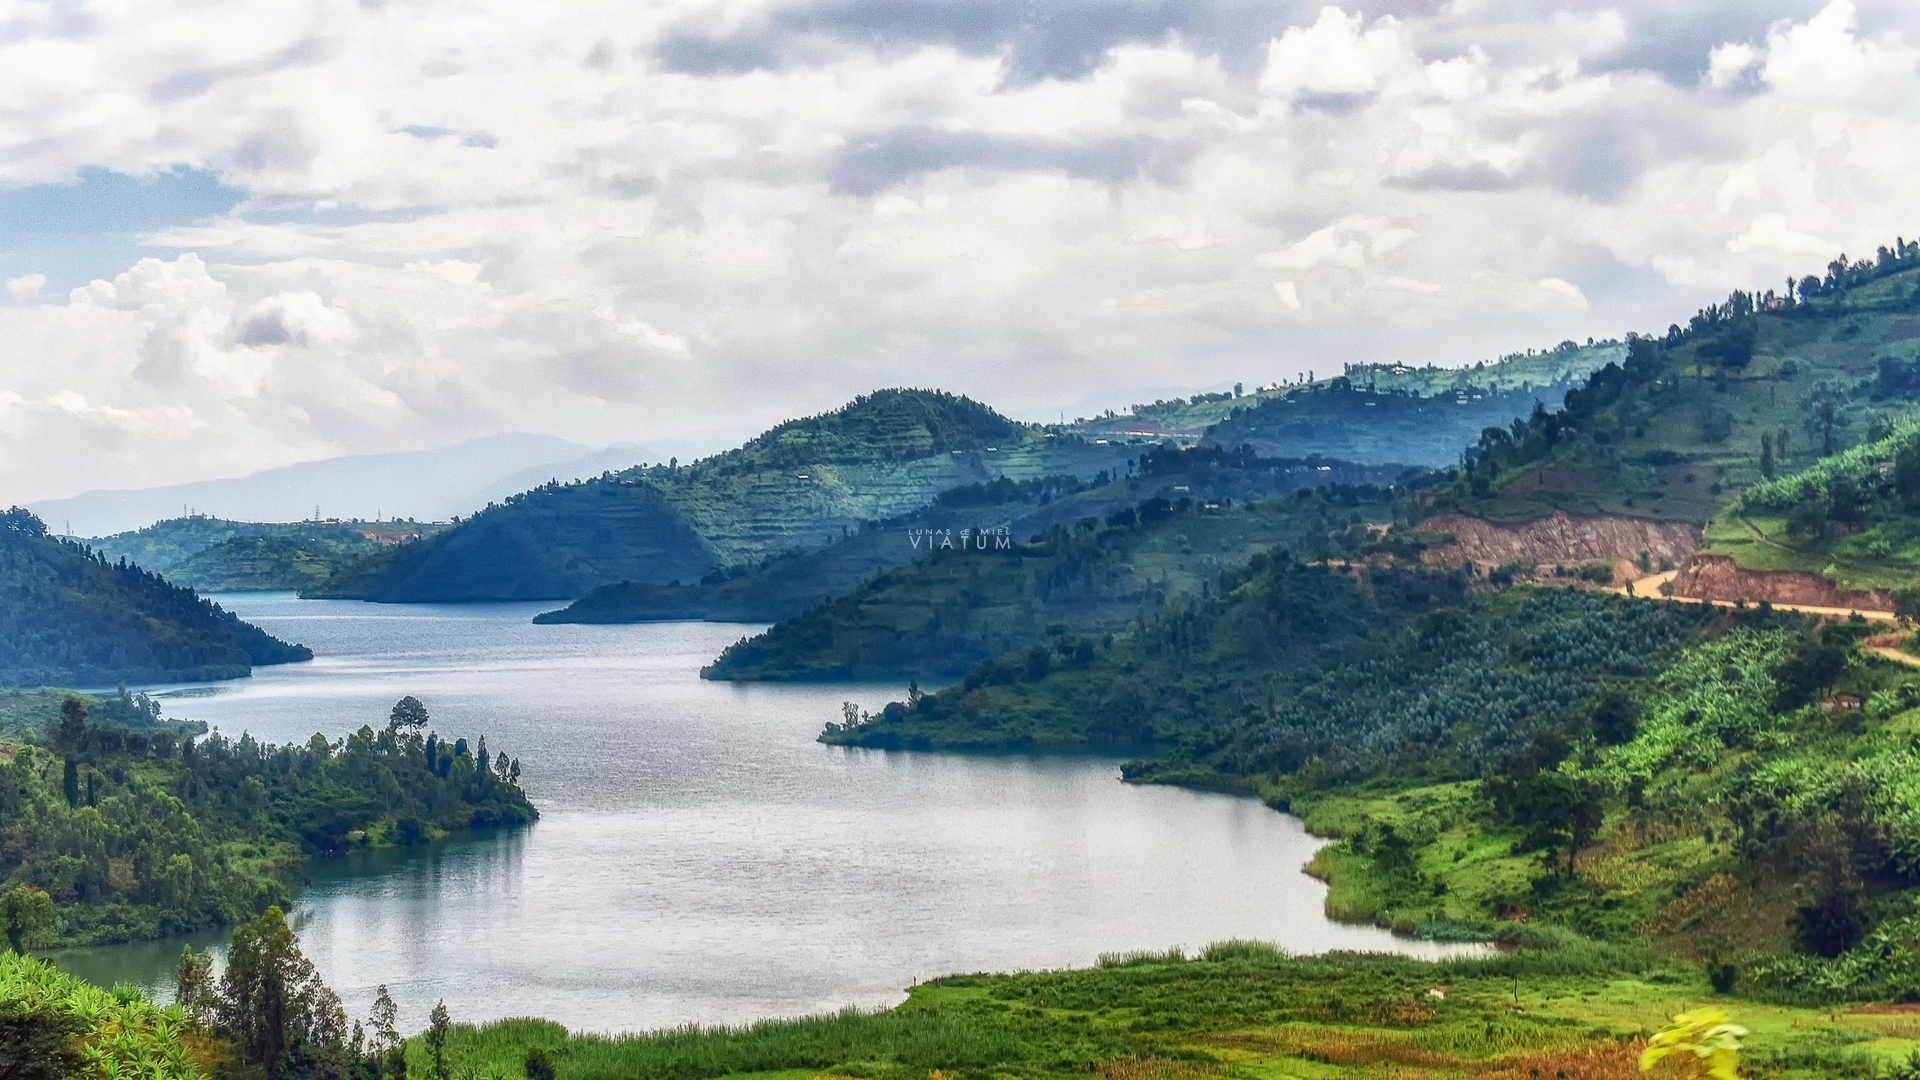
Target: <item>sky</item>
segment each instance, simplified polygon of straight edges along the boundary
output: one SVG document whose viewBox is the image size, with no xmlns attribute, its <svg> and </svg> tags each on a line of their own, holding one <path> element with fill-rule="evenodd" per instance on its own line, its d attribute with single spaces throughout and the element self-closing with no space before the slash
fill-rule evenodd
<svg viewBox="0 0 1920 1080">
<path fill-rule="evenodd" d="M 1654 0 L 1559 6 L 1534 0 L 1346 4 L 1192 0 L 629 0 L 610 2 L 0 0 L 0 504 L 230 476 L 334 455 L 432 448 L 502 431 L 542 432 L 593 445 L 635 441 L 691 459 L 880 386 L 943 387 L 1036 421 L 1373 361 L 1458 364 L 1567 340 L 1658 331 L 1735 288 L 1769 287 L 1920 229 L 1920 4 Z"/>
</svg>

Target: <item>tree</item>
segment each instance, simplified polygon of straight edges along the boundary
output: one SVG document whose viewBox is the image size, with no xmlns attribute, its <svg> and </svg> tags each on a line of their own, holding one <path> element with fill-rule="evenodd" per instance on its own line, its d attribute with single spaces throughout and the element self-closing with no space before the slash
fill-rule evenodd
<svg viewBox="0 0 1920 1080">
<path fill-rule="evenodd" d="M 1832 456 L 1836 450 L 1835 436 L 1836 418 L 1836 405 L 1830 397 L 1821 401 L 1815 410 L 1822 434 L 1822 457 Z"/>
<path fill-rule="evenodd" d="M 556 1080 L 557 1069 L 550 1052 L 544 1047 L 533 1047 L 527 1051 L 524 1061 L 524 1070 L 527 1080 Z"/>
<path fill-rule="evenodd" d="M 63 771 L 63 794 L 70 808 L 75 808 L 79 806 L 81 797 L 77 762 L 70 757 L 65 760 Z"/>
<path fill-rule="evenodd" d="M 37 943 L 53 928 L 54 910 L 51 898 L 46 892 L 22 884 L 0 896 L 0 920 L 3 924 L 9 947 L 13 952 L 23 954 Z"/>
<path fill-rule="evenodd" d="M 183 947 L 183 952 L 176 970 L 176 1002 L 202 1026 L 211 1026 L 217 1019 L 218 1000 L 212 969 L 212 956 L 210 950 L 204 950 L 197 955 L 189 944 Z"/>
<path fill-rule="evenodd" d="M 1764 478 L 1768 480 L 1775 479 L 1775 459 L 1772 432 L 1762 432 L 1761 440 L 1760 469 Z"/>
<path fill-rule="evenodd" d="M 505 751 L 499 751 L 494 763 L 494 771 L 497 779 L 503 782 L 510 782 L 512 778 L 511 762 Z"/>
<path fill-rule="evenodd" d="M 1912 626 L 1920 617 L 1920 586 L 1903 586 L 1892 590 L 1893 609 L 1895 616 L 1903 626 Z"/>
<path fill-rule="evenodd" d="M 445 1047 L 450 1027 L 450 1016 L 442 999 L 436 1005 L 430 1014 L 426 1038 L 432 1057 L 435 1080 L 446 1080 L 447 1074 L 445 1055 Z"/>
<path fill-rule="evenodd" d="M 69 695 L 61 702 L 60 717 L 55 727 L 54 738 L 56 747 L 69 756 L 79 751 L 84 744 L 87 709 L 84 701 L 76 695 Z"/>
<path fill-rule="evenodd" d="M 220 1029 L 237 1044 L 246 1062 L 263 1069 L 270 1080 L 339 1072 L 345 1054 L 346 1018 L 337 996 L 328 988 L 302 952 L 279 907 L 270 907 L 264 914 L 234 930 L 218 1011 Z"/>
<path fill-rule="evenodd" d="M 401 1043 L 397 1025 L 397 1007 L 386 985 L 382 983 L 378 988 L 368 1025 L 370 1036 L 367 1048 L 372 1056 L 380 1057 Z"/>
<path fill-rule="evenodd" d="M 397 732 L 416 733 L 427 725 L 430 719 L 428 712 L 423 703 L 410 694 L 398 700 L 390 712 L 389 729 Z"/>
</svg>

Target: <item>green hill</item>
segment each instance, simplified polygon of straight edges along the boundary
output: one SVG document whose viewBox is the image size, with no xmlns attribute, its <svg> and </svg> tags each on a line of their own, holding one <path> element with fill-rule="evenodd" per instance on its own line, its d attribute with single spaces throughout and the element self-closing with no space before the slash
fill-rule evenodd
<svg viewBox="0 0 1920 1080">
<path fill-rule="evenodd" d="M 1870 625 L 1526 586 L 1495 592 L 1460 572 L 1328 569 L 1275 553 L 1221 578 L 1219 595 L 1176 605 L 1125 636 L 988 660 L 955 687 L 827 726 L 823 741 L 880 748 L 1015 749 L 1130 748 L 1141 757 L 1124 768 L 1128 777 L 1257 793 L 1343 841 L 1317 856 L 1313 872 L 1332 881 L 1331 913 L 1443 936 L 1489 935 L 1517 918 L 1726 966 L 1725 980 L 1799 1001 L 1898 996 L 1920 982 L 1910 949 L 1920 932 L 1920 788 L 1914 784 L 1913 737 L 1920 728 L 1920 672 L 1855 650 Z"/>
<path fill-rule="evenodd" d="M 607 623 L 683 619 L 770 623 L 798 616 L 828 600 L 848 593 L 876 574 L 926 555 L 931 544 L 915 540 L 928 535 L 958 535 L 961 530 L 1003 530 L 1008 537 L 1022 538 L 1089 517 L 1101 519 L 1160 490 L 1186 485 L 1190 498 L 1245 501 L 1304 486 L 1373 484 L 1382 487 L 1398 477 L 1398 469 L 1312 461 L 1259 461 L 1256 468 L 1217 466 L 1236 459 L 1216 451 L 1177 453 L 1170 461 L 1193 459 L 1190 464 L 1157 464 L 1167 450 L 1148 447 L 1134 460 L 1154 476 L 1136 475 L 1120 482 L 1083 482 L 1069 475 L 1017 482 L 1007 479 L 949 489 L 916 514 L 886 522 L 870 522 L 846 538 L 726 571 L 712 571 L 698 583 L 678 585 L 628 581 L 598 587 L 566 608 L 536 616 L 539 623 Z"/>
<path fill-rule="evenodd" d="M 1551 350 L 1516 354 L 1466 368 L 1412 367 L 1394 364 L 1349 364 L 1341 376 L 1283 386 L 1274 384 L 1249 392 L 1215 393 L 1137 404 L 1128 413 L 1078 421 L 1066 429 L 1087 438 L 1157 441 L 1162 439 L 1232 448 L 1248 445 L 1267 457 L 1301 457 L 1313 454 L 1355 462 L 1443 467 L 1457 463 L 1460 453 L 1489 425 L 1503 426 L 1531 413 L 1537 403 L 1553 404 L 1595 370 L 1624 357 L 1625 346 L 1612 341 L 1580 345 L 1568 340 Z"/>
<path fill-rule="evenodd" d="M 87 685 L 241 677 L 254 666 L 312 659 L 310 649 L 278 640 L 196 594 L 124 561 L 114 563 L 74 542 L 50 537 L 37 517 L 18 508 L 0 515 L 0 685 Z"/>
<path fill-rule="evenodd" d="M 1900 242 L 1871 262 L 1834 261 L 1825 278 L 1804 278 L 1791 295 L 1735 293 L 1658 337 L 1630 336 L 1626 360 L 1600 369 L 1556 411 L 1541 410 L 1507 428 L 1488 428 L 1470 450 L 1456 483 L 1439 493 L 1434 507 L 1501 522 L 1531 521 L 1561 509 L 1574 514 L 1611 513 L 1705 524 L 1746 488 L 1869 441 L 1920 399 L 1920 245 Z"/>
<path fill-rule="evenodd" d="M 1844 592 L 1894 594 L 1920 586 L 1920 418 L 1906 418 L 1887 425 L 1883 436 L 1821 461 L 1806 470 L 1749 488 L 1708 526 L 1700 556 L 1725 556 L 1743 570 L 1816 575 Z"/>
<path fill-rule="evenodd" d="M 980 536 L 924 553 L 910 564 L 880 574 L 844 595 L 729 648 L 702 674 L 709 678 L 739 680 L 894 678 L 945 681 L 996 655 L 1030 649 L 1043 660 L 1050 649 L 1091 649 L 1082 635 L 1113 635 L 1167 605 L 1207 595 L 1225 571 L 1276 544 L 1322 556 L 1358 553 L 1371 539 L 1366 526 L 1388 519 L 1392 491 L 1383 485 L 1322 483 L 1316 491 L 1302 486 L 1325 474 L 1312 469 L 1304 476 L 1243 455 L 1166 449 L 1147 455 L 1142 477 L 1055 502 L 1046 516 L 996 534 L 983 549 Z"/>
<path fill-rule="evenodd" d="M 175 583 L 206 592 L 293 590 L 315 586 L 341 567 L 398 542 L 442 531 L 443 525 L 405 521 L 256 523 L 232 521 L 196 515 L 162 521 L 138 530 L 86 541 L 92 549 L 112 560 L 124 558 Z"/>
<path fill-rule="evenodd" d="M 89 706 L 18 743 L 0 744 L 0 893 L 39 892 L 51 908 L 41 944 L 96 944 L 167 936 L 246 919 L 273 903 L 284 907 L 306 859 L 360 848 L 423 843 L 451 833 L 525 825 L 539 816 L 518 785 L 518 763 L 503 752 L 492 759 L 486 742 L 419 733 L 429 719 L 423 706 L 413 716 L 417 726 L 390 722 L 378 732 L 368 725 L 338 741 L 317 734 L 305 742 L 281 746 L 215 735 L 196 738 L 165 725 L 128 728 L 119 709 Z"/>
<path fill-rule="evenodd" d="M 698 581 L 714 570 L 750 565 L 792 550 L 816 547 L 850 535 L 867 523 L 919 512 L 942 490 L 999 479 L 1028 480 L 1051 475 L 1092 476 L 1123 469 L 1128 448 L 1062 437 L 1012 421 L 967 398 L 932 391 L 889 390 L 867 395 L 832 413 L 782 424 L 737 449 L 688 465 L 640 467 L 576 484 L 549 484 L 487 508 L 443 534 L 371 556 L 311 590 L 306 595 L 396 601 L 575 598 L 602 584 L 626 581 L 660 584 Z"/>
</svg>

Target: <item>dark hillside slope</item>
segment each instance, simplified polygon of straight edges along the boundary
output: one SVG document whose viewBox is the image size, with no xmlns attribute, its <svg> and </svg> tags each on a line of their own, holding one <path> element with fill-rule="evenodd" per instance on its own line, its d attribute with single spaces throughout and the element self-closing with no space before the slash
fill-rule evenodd
<svg viewBox="0 0 1920 1080">
<path fill-rule="evenodd" d="M 638 480 L 602 478 L 578 484 L 541 487 L 471 517 L 446 533 L 386 550 L 349 565 L 303 593 L 307 596 L 429 602 L 570 598 L 611 580 L 696 580 L 718 563 L 712 549 L 674 510 L 656 487 Z"/>
<path fill-rule="evenodd" d="M 254 666 L 307 660 L 313 655 L 306 647 L 284 643 L 194 593 L 128 563 L 110 563 L 75 543 L 48 536 L 42 523 L 27 511 L 15 509 L 0 515 L 0 685 L 84 685 L 241 677 Z"/>
<path fill-rule="evenodd" d="M 445 534 L 372 557 L 311 591 L 309 595 L 394 601 L 573 598 L 601 585 L 625 580 L 658 584 L 697 581 L 715 569 L 751 565 L 785 552 L 813 548 L 852 534 L 866 523 L 918 512 L 942 490 L 1004 477 L 1022 481 L 1060 473 L 1084 478 L 1124 469 L 1128 448 L 1054 436 L 1013 421 L 970 399 L 933 391 L 888 390 L 861 397 L 836 412 L 782 424 L 737 449 L 688 465 L 641 467 L 577 484 L 547 485 L 488 508 Z"/>
</svg>

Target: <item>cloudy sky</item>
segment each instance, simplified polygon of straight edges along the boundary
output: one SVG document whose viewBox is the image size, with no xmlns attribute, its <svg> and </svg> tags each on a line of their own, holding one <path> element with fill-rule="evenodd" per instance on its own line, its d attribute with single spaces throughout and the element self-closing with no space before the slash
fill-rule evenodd
<svg viewBox="0 0 1920 1080">
<path fill-rule="evenodd" d="M 590 443 L 637 442 L 692 457 L 878 385 L 943 386 L 1038 420 L 1374 359 L 1459 363 L 1565 339 L 1659 329 L 1737 286 L 1770 285 L 1920 228 L 1920 4 L 1661 0 L 1559 6 L 1528 0 L 1328 6 L 1247 0 L 622 0 L 611 2 L 0 0 L 0 503 L 230 475 L 337 454 L 431 447 L 500 431 L 543 431 Z"/>
</svg>

